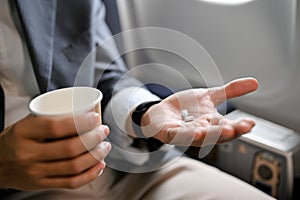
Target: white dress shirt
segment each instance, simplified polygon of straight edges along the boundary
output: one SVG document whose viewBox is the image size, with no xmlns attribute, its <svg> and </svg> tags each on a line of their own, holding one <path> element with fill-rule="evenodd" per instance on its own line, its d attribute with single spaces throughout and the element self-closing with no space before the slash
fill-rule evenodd
<svg viewBox="0 0 300 200">
<path fill-rule="evenodd" d="M 5 0 L 1 0 L 0 3 L 0 82 L 5 94 L 5 127 L 6 127 L 21 119 L 29 113 L 27 106 L 32 96 L 39 94 L 39 90 L 33 70 L 27 47 L 25 43 L 23 34 L 15 5 L 13 5 L 13 1 Z"/>
</svg>

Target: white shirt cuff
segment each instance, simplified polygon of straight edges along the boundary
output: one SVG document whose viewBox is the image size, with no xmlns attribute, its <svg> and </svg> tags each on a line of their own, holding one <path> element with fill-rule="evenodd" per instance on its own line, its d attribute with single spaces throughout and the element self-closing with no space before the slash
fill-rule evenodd
<svg viewBox="0 0 300 200">
<path fill-rule="evenodd" d="M 148 150 L 144 149 L 137 149 L 131 146 L 133 140 L 126 132 L 126 121 L 129 115 L 133 108 L 142 103 L 148 101 L 156 101 L 161 99 L 144 88 L 138 87 L 131 87 L 124 89 L 113 96 L 108 104 L 105 109 L 103 114 L 104 118 L 103 120 L 110 128 L 111 133 L 109 137 L 113 146 L 117 146 L 113 148 L 110 154 L 111 158 L 120 159 L 124 159 L 134 164 L 139 165 L 143 164 L 149 160 L 149 155 Z"/>
</svg>

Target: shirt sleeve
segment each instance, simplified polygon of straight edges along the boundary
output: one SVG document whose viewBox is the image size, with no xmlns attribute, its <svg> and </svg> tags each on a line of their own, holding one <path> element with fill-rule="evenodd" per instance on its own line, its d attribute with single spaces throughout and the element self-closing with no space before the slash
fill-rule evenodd
<svg viewBox="0 0 300 200">
<path fill-rule="evenodd" d="M 106 107 L 103 114 L 104 118 L 103 122 L 110 127 L 110 132 L 109 139 L 113 146 L 112 150 L 110 154 L 111 158 L 116 159 L 123 159 L 136 165 L 141 165 L 148 161 L 149 159 L 148 149 L 144 149 L 142 148 L 138 149 L 131 146 L 133 141 L 133 139 L 126 134 L 125 124 L 130 112 L 138 105 L 146 101 L 155 101 L 161 99 L 144 88 L 140 87 L 129 87 L 122 90 L 114 95 Z"/>
</svg>

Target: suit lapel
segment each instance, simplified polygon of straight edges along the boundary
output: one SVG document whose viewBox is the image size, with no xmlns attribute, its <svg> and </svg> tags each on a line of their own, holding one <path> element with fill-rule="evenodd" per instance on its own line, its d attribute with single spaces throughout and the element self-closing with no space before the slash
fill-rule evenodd
<svg viewBox="0 0 300 200">
<path fill-rule="evenodd" d="M 16 0 L 17 6 L 19 10 L 20 16 L 28 46 L 34 70 L 39 86 L 41 92 L 45 92 L 48 88 L 51 75 L 52 68 L 53 52 L 53 39 L 55 26 L 56 8 L 56 0 L 41 0 L 37 1 L 25 0 Z"/>
</svg>

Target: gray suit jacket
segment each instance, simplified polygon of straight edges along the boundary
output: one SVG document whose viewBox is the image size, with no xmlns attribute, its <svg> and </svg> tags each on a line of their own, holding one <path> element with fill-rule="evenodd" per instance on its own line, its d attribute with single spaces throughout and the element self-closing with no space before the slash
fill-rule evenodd
<svg viewBox="0 0 300 200">
<path fill-rule="evenodd" d="M 122 89 L 129 86 L 141 86 L 142 83 L 131 77 L 121 78 L 127 70 L 121 59 L 115 59 L 118 55 L 115 45 L 110 43 L 103 43 L 106 39 L 112 36 L 104 20 L 105 14 L 104 6 L 100 0 L 40 0 L 36 1 L 28 0 L 16 0 L 16 5 L 19 11 L 20 17 L 23 27 L 27 44 L 40 91 L 42 93 L 59 88 L 77 85 L 83 85 L 94 86 L 98 88 L 103 92 L 102 109 L 106 106 L 112 95 Z M 148 166 L 143 167 L 155 166 L 163 160 L 167 160 L 178 154 L 173 151 L 169 155 L 162 152 L 151 161 Z M 4 105 L 4 95 L 0 84 L 0 127 L 1 131 L 3 127 Z M 123 160 L 112 161 L 108 156 L 107 162 L 118 162 L 122 165 L 126 164 L 134 168 L 135 166 Z M 7 195 L 15 190 L 0 190 L 0 196 Z M 114 86 L 118 83 L 118 87 Z"/>
<path fill-rule="evenodd" d="M 123 88 L 129 86 L 140 86 L 141 83 L 132 77 L 127 78 L 123 80 L 121 77 L 127 70 L 121 59 L 114 60 L 115 55 L 111 52 L 117 52 L 116 47 L 112 44 L 107 47 L 107 45 L 102 47 L 103 41 L 112 36 L 104 20 L 105 14 L 105 8 L 101 1 L 97 0 L 40 0 L 36 1 L 28 0 L 16 0 L 15 2 L 18 9 L 30 56 L 41 93 L 54 89 L 77 85 L 93 86 L 98 88 L 103 92 L 102 109 L 104 108 L 111 97 L 113 92 L 117 92 Z M 5 107 L 4 96 L 3 90 L 0 84 L 0 132 L 3 128 Z M 0 189 L 0 197 L 16 191 Z M 118 88 L 113 87 L 121 79 L 121 84 L 118 83 Z M 81 63 L 85 63 L 84 67 Z"/>
<path fill-rule="evenodd" d="M 104 20 L 105 14 L 105 9 L 103 3 L 98 0 L 65 0 L 61 1 L 55 0 L 45 0 L 32 2 L 31 0 L 16 0 L 16 5 L 19 11 L 20 16 L 35 74 L 41 93 L 51 90 L 59 88 L 77 85 L 82 85 L 98 87 L 104 94 L 102 103 L 103 109 L 112 95 L 113 91 L 118 92 L 122 87 L 131 86 L 139 86 L 140 82 L 133 78 L 128 78 L 121 83 L 119 88 L 114 88 L 115 84 L 121 77 L 126 72 L 126 68 L 122 60 L 114 60 L 115 55 L 111 52 L 117 52 L 116 48 L 113 44 L 108 47 L 101 47 L 104 40 L 112 36 Z M 4 114 L 4 99 L 0 92 L 0 111 Z M 0 123 L 3 129 L 3 114 L 0 117 Z M 97 55 L 91 56 L 97 52 Z M 95 51 L 96 45 L 98 47 Z M 1 85 L 0 91 L 2 91 Z"/>
</svg>

